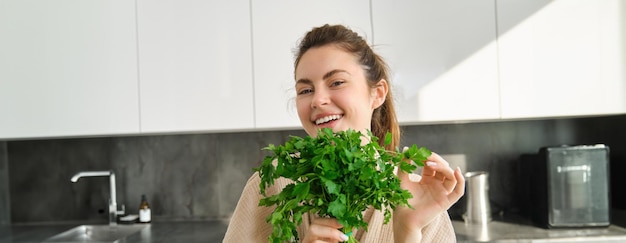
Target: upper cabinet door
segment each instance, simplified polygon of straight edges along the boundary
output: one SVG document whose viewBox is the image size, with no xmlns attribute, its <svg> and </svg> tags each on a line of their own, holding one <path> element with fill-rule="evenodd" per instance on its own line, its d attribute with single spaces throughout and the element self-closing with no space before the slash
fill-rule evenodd
<svg viewBox="0 0 626 243">
<path fill-rule="evenodd" d="M 126 0 L 92 0 L 88 1 L 66 0 L 47 1 L 43 0 L 0 0 L 0 139 L 137 133 L 139 129 L 137 77 L 135 2 Z"/>
<path fill-rule="evenodd" d="M 249 0 L 198 1 L 186 0 L 138 0 L 138 32 L 141 114 L 141 130 L 146 133 L 157 132 L 205 131 L 252 129 L 254 124 L 250 11 Z"/>
<path fill-rule="evenodd" d="M 293 1 L 289 0 L 263 1 L 252 1 L 252 10 L 255 89 L 256 127 L 261 129 L 276 128 L 301 128 L 295 105 L 294 56 L 299 40 L 311 29 L 325 24 L 344 24 L 367 39 L 371 44 L 371 36 L 370 9 L 368 2 L 359 0 L 339 1 L 326 0 L 318 1 Z"/>
<path fill-rule="evenodd" d="M 580 0 L 498 0 L 498 25 L 503 118 L 543 117 L 621 113 L 626 112 L 626 83 L 625 74 L 626 38 L 624 24 L 626 6 L 622 0 L 598 0 L 594 1 Z"/>
<path fill-rule="evenodd" d="M 453 0 L 431 1 L 424 0 L 412 1 L 398 1 L 372 0 L 373 35 L 375 48 L 387 61 L 391 69 L 391 82 L 396 101 L 399 121 L 404 124 L 428 122 L 490 119 L 500 118 L 499 101 L 499 86 L 497 72 L 497 57 L 495 23 L 495 11 L 494 0 L 458 1 Z"/>
</svg>

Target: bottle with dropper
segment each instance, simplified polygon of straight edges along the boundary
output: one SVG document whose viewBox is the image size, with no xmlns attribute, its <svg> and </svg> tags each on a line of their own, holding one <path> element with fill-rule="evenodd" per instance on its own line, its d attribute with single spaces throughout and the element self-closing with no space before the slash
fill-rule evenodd
<svg viewBox="0 0 626 243">
<path fill-rule="evenodd" d="M 146 195 L 142 195 L 141 198 L 141 202 L 139 208 L 139 222 L 142 223 L 150 223 L 151 221 L 151 210 L 149 205 L 147 201 Z"/>
</svg>

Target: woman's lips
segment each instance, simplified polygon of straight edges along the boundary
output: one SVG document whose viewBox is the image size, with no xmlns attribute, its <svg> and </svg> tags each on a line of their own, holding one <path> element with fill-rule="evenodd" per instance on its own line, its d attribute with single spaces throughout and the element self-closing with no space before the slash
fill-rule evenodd
<svg viewBox="0 0 626 243">
<path fill-rule="evenodd" d="M 321 125 L 325 123 L 328 123 L 333 121 L 338 120 L 342 118 L 342 115 L 338 115 L 337 114 L 333 115 L 330 115 L 319 118 L 314 121 L 315 124 L 317 125 Z"/>
<path fill-rule="evenodd" d="M 330 120 L 330 121 L 323 123 L 315 125 L 319 128 L 332 128 L 334 127 L 336 123 L 338 123 L 339 120 Z"/>
</svg>

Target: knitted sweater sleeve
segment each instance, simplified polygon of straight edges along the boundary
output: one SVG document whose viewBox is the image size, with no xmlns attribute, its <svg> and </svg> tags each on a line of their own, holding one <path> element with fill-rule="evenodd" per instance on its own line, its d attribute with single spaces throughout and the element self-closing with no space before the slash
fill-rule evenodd
<svg viewBox="0 0 626 243">
<path fill-rule="evenodd" d="M 224 243 L 237 242 L 266 242 L 273 229 L 271 224 L 267 223 L 265 220 L 273 211 L 274 207 L 261 207 L 257 205 L 262 197 L 259 187 L 260 182 L 260 178 L 256 172 L 250 178 L 246 184 L 236 207 L 231 218 L 223 241 Z M 266 189 L 266 193 L 271 194 L 271 191 L 276 189 L 272 188 L 279 185 L 274 184 L 274 186 Z"/>
<path fill-rule="evenodd" d="M 422 242 L 456 242 L 456 238 L 454 230 L 448 212 L 443 212 L 432 222 L 422 230 Z"/>
</svg>

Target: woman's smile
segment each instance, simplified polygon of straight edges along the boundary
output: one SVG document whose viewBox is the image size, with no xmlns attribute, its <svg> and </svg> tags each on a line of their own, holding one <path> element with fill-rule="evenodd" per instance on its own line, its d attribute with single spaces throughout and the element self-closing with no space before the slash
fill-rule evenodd
<svg viewBox="0 0 626 243">
<path fill-rule="evenodd" d="M 343 116 L 339 115 L 329 115 L 331 116 L 326 116 L 315 120 L 316 125 L 320 125 L 324 123 L 326 123 L 340 119 Z"/>
<path fill-rule="evenodd" d="M 338 124 L 343 117 L 343 115 L 340 115 L 337 114 L 333 115 L 322 116 L 313 121 L 317 127 L 318 129 L 325 128 L 330 128 L 334 130 L 333 128 Z"/>
</svg>

